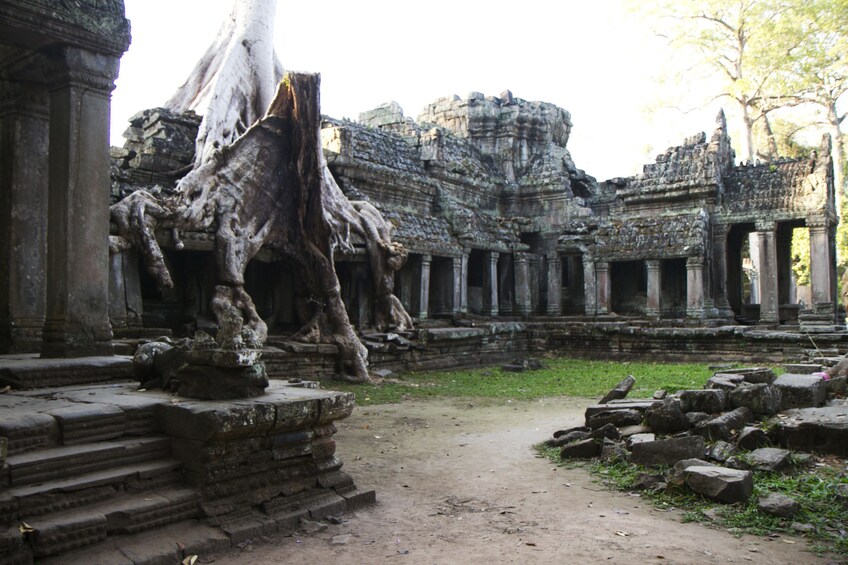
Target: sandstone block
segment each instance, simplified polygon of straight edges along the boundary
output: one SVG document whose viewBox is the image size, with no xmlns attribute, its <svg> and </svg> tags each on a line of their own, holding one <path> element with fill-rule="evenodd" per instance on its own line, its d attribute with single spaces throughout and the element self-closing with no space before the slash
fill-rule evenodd
<svg viewBox="0 0 848 565">
<path fill-rule="evenodd" d="M 700 466 L 690 466 L 684 470 L 686 484 L 695 492 L 717 501 L 730 504 L 747 501 L 752 493 L 753 489 L 753 474 L 749 471 L 731 469 L 722 467 Z"/>
<path fill-rule="evenodd" d="M 704 456 L 705 446 L 704 438 L 697 436 L 686 436 L 684 437 L 667 439 L 650 442 L 648 441 L 636 443 L 631 446 L 631 462 L 646 466 L 661 465 L 672 465 L 683 459 L 700 458 Z"/>
<path fill-rule="evenodd" d="M 774 415 L 780 410 L 781 402 L 780 390 L 777 388 L 764 383 L 750 384 L 746 383 L 729 392 L 729 403 L 732 408 L 747 407 L 755 414 L 762 415 Z"/>
<path fill-rule="evenodd" d="M 825 381 L 818 376 L 811 375 L 783 374 L 775 380 L 774 387 L 779 390 L 781 398 L 780 410 L 785 410 L 796 408 L 820 407 L 826 399 L 826 388 Z"/>
</svg>

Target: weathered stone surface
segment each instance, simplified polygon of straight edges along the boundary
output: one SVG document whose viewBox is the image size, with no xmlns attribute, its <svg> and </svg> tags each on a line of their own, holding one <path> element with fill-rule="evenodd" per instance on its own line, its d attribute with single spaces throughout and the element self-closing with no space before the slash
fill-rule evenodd
<svg viewBox="0 0 848 565">
<path fill-rule="evenodd" d="M 649 408 L 658 405 L 662 401 L 650 400 L 623 399 L 605 404 L 598 404 L 588 406 L 585 411 L 586 420 L 595 414 L 613 409 L 618 410 L 630 409 L 643 412 Z"/>
<path fill-rule="evenodd" d="M 752 493 L 753 489 L 753 474 L 749 471 L 707 466 L 688 466 L 684 472 L 686 484 L 695 492 L 717 501 L 730 504 L 747 501 Z"/>
<path fill-rule="evenodd" d="M 682 410 L 687 413 L 692 412 L 702 412 L 711 414 L 724 411 L 727 405 L 727 393 L 721 389 L 704 389 L 700 390 L 686 390 L 678 392 L 677 395 L 680 401 Z"/>
<path fill-rule="evenodd" d="M 594 430 L 602 427 L 608 424 L 611 424 L 617 427 L 622 426 L 636 425 L 642 422 L 643 416 L 641 412 L 631 409 L 626 408 L 622 409 L 609 409 L 594 414 L 587 418 L 587 426 Z"/>
<path fill-rule="evenodd" d="M 692 431 L 710 441 L 721 440 L 729 440 L 735 432 L 742 429 L 746 423 L 754 420 L 754 416 L 750 409 L 743 407 L 732 410 L 715 418 L 699 423 Z"/>
<path fill-rule="evenodd" d="M 753 367 L 751 368 L 743 368 L 722 370 L 721 373 L 716 373 L 725 377 L 729 375 L 740 376 L 743 378 L 744 382 L 755 384 L 759 383 L 772 384 L 775 379 L 775 374 L 770 368 L 762 367 Z"/>
<path fill-rule="evenodd" d="M 758 511 L 784 518 L 792 518 L 800 509 L 800 505 L 795 499 L 780 493 L 770 493 L 765 496 L 761 496 L 757 502 L 757 507 Z"/>
<path fill-rule="evenodd" d="M 649 427 L 656 433 L 661 434 L 674 433 L 688 429 L 690 425 L 689 421 L 681 409 L 681 404 L 679 400 L 674 398 L 667 398 L 658 406 L 646 410 L 645 415 L 645 419 Z"/>
<path fill-rule="evenodd" d="M 773 472 L 778 472 L 783 470 L 789 466 L 791 453 L 790 451 L 784 449 L 768 447 L 759 448 L 747 454 L 746 459 L 754 470 Z"/>
<path fill-rule="evenodd" d="M 661 465 L 671 465 L 683 459 L 700 458 L 704 457 L 705 445 L 704 439 L 699 436 L 687 436 L 649 442 L 641 442 L 631 445 L 631 462 L 646 466 Z"/>
<path fill-rule="evenodd" d="M 553 438 L 559 438 L 565 435 L 569 434 L 573 432 L 585 432 L 587 433 L 591 431 L 591 429 L 584 426 L 579 426 L 581 427 L 576 427 L 558 430 L 553 433 Z"/>
<path fill-rule="evenodd" d="M 563 447 L 560 453 L 560 457 L 563 459 L 576 458 L 591 458 L 599 455 L 601 451 L 601 444 L 598 440 L 589 438 L 590 439 L 578 440 Z"/>
<path fill-rule="evenodd" d="M 715 464 L 706 460 L 699 458 L 691 458 L 689 459 L 683 459 L 675 463 L 670 470 L 669 475 L 669 482 L 676 485 L 681 485 L 685 484 L 685 475 L 684 471 L 689 467 L 694 466 L 715 466 Z"/>
<path fill-rule="evenodd" d="M 694 427 L 701 422 L 711 419 L 711 415 L 704 412 L 687 412 L 685 415 L 690 424 L 690 427 Z"/>
<path fill-rule="evenodd" d="M 710 377 L 705 385 L 705 389 L 710 389 L 731 390 L 735 388 L 745 380 L 741 375 L 734 375 L 716 374 Z"/>
<path fill-rule="evenodd" d="M 575 441 L 586 439 L 590 437 L 590 432 L 579 429 L 572 430 L 558 436 L 549 441 L 547 444 L 553 447 L 561 447 Z"/>
<path fill-rule="evenodd" d="M 826 389 L 825 382 L 821 377 L 810 375 L 782 374 L 776 379 L 773 385 L 780 393 L 781 399 L 780 410 L 786 410 L 794 408 L 820 407 L 826 399 Z"/>
<path fill-rule="evenodd" d="M 718 440 L 707 450 L 707 456 L 711 459 L 720 462 L 724 462 L 738 453 L 738 448 L 732 444 L 722 440 Z"/>
<path fill-rule="evenodd" d="M 231 358 L 228 362 L 236 366 L 216 366 L 204 364 L 185 364 L 177 372 L 176 377 L 180 384 L 178 393 L 181 397 L 208 400 L 218 400 L 251 398 L 263 395 L 269 383 L 263 363 L 251 364 L 247 366 L 237 365 L 242 361 L 238 358 Z M 234 357 L 239 352 L 215 352 L 219 353 L 231 353 Z M 212 359 L 203 359 L 210 362 Z"/>
<path fill-rule="evenodd" d="M 612 424 L 607 424 L 603 426 L 594 430 L 587 436 L 596 439 L 603 439 L 616 440 L 620 439 L 621 435 L 617 427 Z"/>
<path fill-rule="evenodd" d="M 739 433 L 737 437 L 737 445 L 740 449 L 750 451 L 758 448 L 767 446 L 770 442 L 768 436 L 765 431 L 757 427 L 751 426 L 745 426 Z"/>
<path fill-rule="evenodd" d="M 776 427 L 776 433 L 779 443 L 793 450 L 832 454 L 842 456 L 848 456 L 848 405 L 814 408 L 795 409 L 784 412 L 769 422 Z"/>
<path fill-rule="evenodd" d="M 607 403 L 612 400 L 622 399 L 625 398 L 635 383 L 635 378 L 631 375 L 629 375 L 621 381 L 601 399 L 598 403 L 603 404 Z"/>
<path fill-rule="evenodd" d="M 639 443 L 648 442 L 652 442 L 656 441 L 656 435 L 652 433 L 638 433 L 627 437 L 627 442 L 629 446 Z"/>
<path fill-rule="evenodd" d="M 626 438 L 634 435 L 639 434 L 651 433 L 651 428 L 647 426 L 643 425 L 634 425 L 630 426 L 619 427 L 619 432 L 622 438 Z"/>
<path fill-rule="evenodd" d="M 746 383 L 728 392 L 729 403 L 732 408 L 747 407 L 755 414 L 760 415 L 774 415 L 780 410 L 781 404 L 781 399 L 780 390 L 776 387 L 763 383 L 751 384 Z"/>
<path fill-rule="evenodd" d="M 600 456 L 601 460 L 609 462 L 624 461 L 628 461 L 630 457 L 630 453 L 626 448 L 623 442 L 604 439 L 601 448 Z"/>
</svg>

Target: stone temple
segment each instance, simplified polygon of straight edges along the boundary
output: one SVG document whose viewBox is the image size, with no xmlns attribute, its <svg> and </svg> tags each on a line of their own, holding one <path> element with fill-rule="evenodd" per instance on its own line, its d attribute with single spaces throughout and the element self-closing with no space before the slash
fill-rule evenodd
<svg viewBox="0 0 848 565">
<path fill-rule="evenodd" d="M 210 231 L 155 232 L 176 285 L 160 291 L 133 250 L 110 247 L 110 205 L 141 189 L 166 196 L 191 168 L 199 116 L 148 108 L 131 117 L 124 147 L 108 147 L 110 95 L 130 35 L 121 0 L 0 0 L 0 563 L 72 562 L 90 557 L 73 551 L 96 544 L 105 562 L 153 563 L 235 545 L 248 537 L 290 530 L 302 518 L 318 519 L 374 501 L 374 491 L 359 491 L 335 456 L 334 423 L 353 410 L 353 394 L 321 390 L 311 381 L 335 375 L 337 347 L 291 339 L 303 322 L 294 297 L 293 265 L 270 249 L 262 250 L 247 267 L 245 286 L 270 332 L 261 355 L 271 383 L 264 395 L 237 401 L 180 400 L 166 391 L 138 390 L 131 358 L 139 344 L 161 335 L 180 337 L 215 329 L 210 304 L 216 282 L 215 237 Z M 737 165 L 722 114 L 709 135 L 698 134 L 658 156 L 640 175 L 600 182 L 576 166 L 567 148 L 572 125 L 570 113 L 549 103 L 524 101 L 508 91 L 496 97 L 479 94 L 438 99 L 413 120 L 392 103 L 362 114 L 357 122 L 324 118 L 320 136 L 330 171 L 348 198 L 370 201 L 394 227 L 394 238 L 409 251 L 408 263 L 396 274 L 394 292 L 417 325 L 409 332 L 377 332 L 374 328 L 374 287 L 364 241 L 334 258 L 347 314 L 366 348 L 372 372 L 491 364 L 553 351 L 583 356 L 782 361 L 803 355 L 813 333 L 819 348 L 843 353 L 848 343 L 836 302 L 834 185 L 828 138 L 811 158 L 750 165 Z M 796 228 L 810 230 L 810 288 L 795 284 L 789 248 Z"/>
</svg>

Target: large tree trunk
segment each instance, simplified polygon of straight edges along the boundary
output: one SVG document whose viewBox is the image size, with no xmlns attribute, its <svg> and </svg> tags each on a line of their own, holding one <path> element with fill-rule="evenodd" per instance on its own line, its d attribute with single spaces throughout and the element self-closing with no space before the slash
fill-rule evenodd
<svg viewBox="0 0 848 565">
<path fill-rule="evenodd" d="M 180 181 L 176 195 L 161 201 L 144 192 L 137 192 L 112 207 L 112 215 L 120 234 L 142 249 L 147 258 L 150 271 L 164 287 L 170 285 L 170 276 L 153 232 L 158 228 L 194 230 L 215 229 L 219 284 L 212 304 L 219 323 L 218 343 L 224 348 L 237 348 L 242 340 L 254 346 L 262 344 L 268 331 L 244 289 L 244 274 L 247 264 L 264 245 L 295 260 L 299 267 L 296 277 L 304 325 L 294 338 L 312 342 L 333 343 L 338 346 L 340 363 L 337 375 L 351 381 L 368 380 L 367 352 L 353 330 L 343 303 L 333 260 L 334 250 L 339 247 L 352 248 L 350 233 L 358 234 L 366 243 L 374 276 L 377 317 L 382 328 L 410 329 L 413 322 L 392 293 L 395 270 L 402 268 L 407 256 L 405 249 L 390 239 L 391 226 L 369 203 L 348 201 L 330 175 L 320 144 L 319 75 L 287 73 L 270 105 L 267 114 L 230 145 L 223 148 L 218 156 L 192 171 Z M 243 325 L 251 331 L 244 335 Z"/>
<path fill-rule="evenodd" d="M 180 113 L 191 110 L 203 116 L 196 142 L 195 162 L 197 166 L 207 160 L 214 152 L 231 143 L 261 117 L 270 104 L 283 69 L 276 56 L 273 43 L 276 0 L 234 0 L 230 14 L 219 30 L 215 40 L 209 47 L 187 80 L 165 105 L 169 109 Z"/>
<path fill-rule="evenodd" d="M 834 102 L 828 109 L 828 120 L 833 140 L 833 147 L 832 152 L 834 171 L 834 181 L 837 211 L 841 214 L 842 199 L 846 197 L 845 174 L 844 136 L 841 130 L 839 116 Z"/>
</svg>

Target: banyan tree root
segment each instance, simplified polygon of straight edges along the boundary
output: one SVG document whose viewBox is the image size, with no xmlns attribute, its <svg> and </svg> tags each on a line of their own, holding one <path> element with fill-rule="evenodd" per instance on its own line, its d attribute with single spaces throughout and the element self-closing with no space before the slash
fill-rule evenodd
<svg viewBox="0 0 848 565">
<path fill-rule="evenodd" d="M 298 309 L 303 315 L 304 325 L 294 338 L 309 342 L 337 344 L 339 355 L 338 375 L 347 380 L 359 382 L 368 380 L 367 351 L 356 335 L 345 310 L 332 257 L 336 248 L 352 249 L 351 232 L 365 240 L 375 285 L 375 318 L 380 329 L 412 329 L 412 320 L 393 293 L 394 272 L 402 267 L 408 257 L 404 248 L 390 239 L 391 225 L 367 202 L 349 202 L 331 176 L 320 145 L 319 75 L 288 72 L 279 86 L 266 114 L 230 145 L 190 172 L 178 185 L 176 195 L 160 201 L 143 192 L 134 193 L 112 208 L 112 217 L 121 235 L 143 250 L 151 273 L 163 288 L 172 283 L 155 235 L 155 229 L 215 230 L 219 285 L 212 304 L 221 330 L 217 340 L 222 346 L 235 347 L 245 325 L 261 344 L 268 332 L 244 288 L 244 273 L 248 262 L 265 246 L 293 259 L 299 266 L 297 295 L 303 302 Z"/>
</svg>

